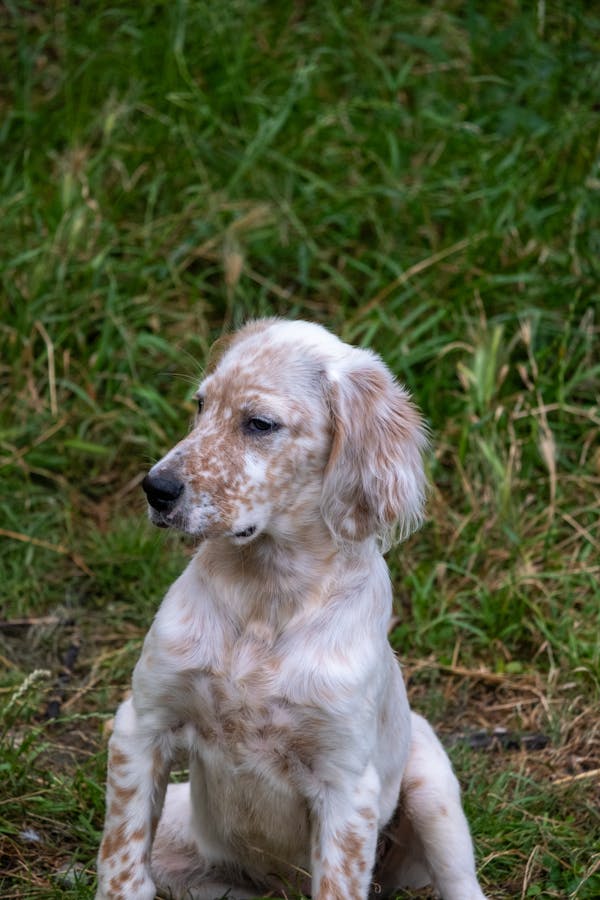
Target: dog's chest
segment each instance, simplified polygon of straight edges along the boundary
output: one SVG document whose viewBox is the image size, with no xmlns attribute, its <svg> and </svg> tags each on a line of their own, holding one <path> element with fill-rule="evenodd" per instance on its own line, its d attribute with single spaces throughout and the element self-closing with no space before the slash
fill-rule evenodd
<svg viewBox="0 0 600 900">
<path fill-rule="evenodd" d="M 299 738 L 301 711 L 290 700 L 284 657 L 273 630 L 261 623 L 250 623 L 243 632 L 226 643 L 216 664 L 201 666 L 186 674 L 192 714 L 189 721 L 196 750 L 203 756 L 221 755 L 233 765 L 254 767 L 276 762 L 276 767 L 288 766 L 283 760 L 304 756 Z"/>
</svg>

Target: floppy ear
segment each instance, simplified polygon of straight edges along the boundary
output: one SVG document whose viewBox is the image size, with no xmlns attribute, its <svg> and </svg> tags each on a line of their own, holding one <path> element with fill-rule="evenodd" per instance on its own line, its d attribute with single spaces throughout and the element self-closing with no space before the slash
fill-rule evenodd
<svg viewBox="0 0 600 900">
<path fill-rule="evenodd" d="M 427 445 L 426 431 L 422 418 L 404 388 L 398 384 L 380 358 L 369 351 L 354 348 L 329 376 L 330 403 L 333 427 L 333 437 L 330 457 L 325 471 L 320 511 L 333 534 L 343 540 L 358 541 L 375 534 L 388 546 L 394 532 L 401 539 L 409 535 L 421 522 L 424 502 L 425 480 L 421 455 Z"/>
</svg>

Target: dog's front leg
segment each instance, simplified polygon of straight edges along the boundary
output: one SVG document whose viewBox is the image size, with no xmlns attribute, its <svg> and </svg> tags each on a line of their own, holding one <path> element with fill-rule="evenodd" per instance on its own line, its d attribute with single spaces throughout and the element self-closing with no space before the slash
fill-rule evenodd
<svg viewBox="0 0 600 900">
<path fill-rule="evenodd" d="M 324 787 L 313 809 L 312 836 L 312 895 L 315 900 L 367 900 L 369 892 L 377 842 L 379 807 L 379 779 L 373 766 L 369 765 L 360 778 L 350 777 L 341 785 Z"/>
<path fill-rule="evenodd" d="M 150 872 L 150 858 L 152 842 L 163 804 L 171 763 L 170 754 L 163 743 L 144 727 L 136 713 L 131 698 L 121 705 L 116 715 L 114 729 L 109 745 L 105 825 L 98 857 L 98 886 L 96 900 L 154 900 L 155 888 Z"/>
</svg>

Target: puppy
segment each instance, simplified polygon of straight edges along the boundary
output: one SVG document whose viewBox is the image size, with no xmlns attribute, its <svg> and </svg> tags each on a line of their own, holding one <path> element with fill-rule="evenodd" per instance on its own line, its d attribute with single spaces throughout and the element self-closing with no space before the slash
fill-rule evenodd
<svg viewBox="0 0 600 900">
<path fill-rule="evenodd" d="M 401 672 L 386 637 L 392 602 L 388 572 L 381 551 L 395 536 L 406 537 L 420 522 L 425 491 L 421 455 L 427 443 L 423 423 L 410 398 L 375 354 L 343 343 L 319 325 L 271 319 L 252 323 L 217 346 L 196 396 L 198 412 L 191 432 L 153 467 L 143 482 L 153 523 L 187 532 L 199 541 L 198 552 L 164 598 L 133 674 L 133 694 L 118 710 L 109 750 L 106 822 L 98 860 L 98 900 L 152 900 L 157 889 L 171 897 L 207 900 L 307 894 L 316 900 L 367 900 L 369 896 L 393 897 L 397 890 L 432 884 L 445 900 L 481 900 L 470 836 L 450 762 L 428 723 L 409 709 Z M 167 785 L 175 752 L 187 753 L 190 782 Z"/>
</svg>

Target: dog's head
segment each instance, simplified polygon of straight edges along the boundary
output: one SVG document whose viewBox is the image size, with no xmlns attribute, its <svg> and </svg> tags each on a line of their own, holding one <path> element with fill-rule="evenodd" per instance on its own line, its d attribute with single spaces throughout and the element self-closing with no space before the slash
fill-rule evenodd
<svg viewBox="0 0 600 900">
<path fill-rule="evenodd" d="M 217 343 L 197 394 L 198 412 L 192 432 L 153 467 L 142 483 L 150 505 L 150 519 L 159 526 L 172 526 L 199 537 L 227 536 L 239 545 L 249 543 L 264 533 L 293 540 L 305 528 L 324 521 L 335 538 L 345 541 L 360 541 L 372 535 L 387 536 L 397 525 L 399 536 L 406 536 L 421 520 L 424 492 L 422 453 L 427 441 L 422 420 L 406 393 L 375 354 L 346 345 L 323 328 L 310 323 L 270 319 L 251 323 L 234 335 Z"/>
</svg>

